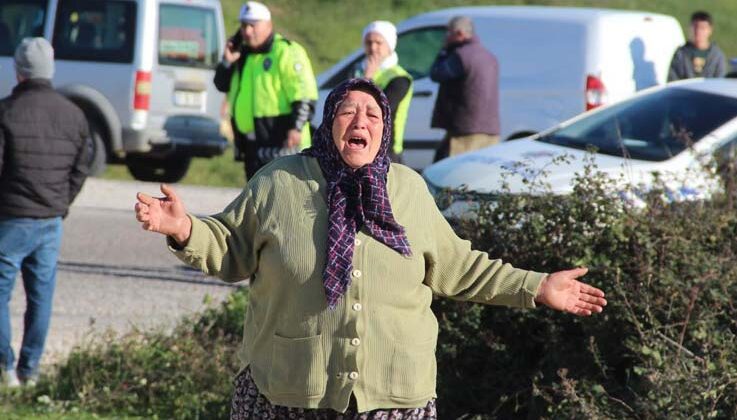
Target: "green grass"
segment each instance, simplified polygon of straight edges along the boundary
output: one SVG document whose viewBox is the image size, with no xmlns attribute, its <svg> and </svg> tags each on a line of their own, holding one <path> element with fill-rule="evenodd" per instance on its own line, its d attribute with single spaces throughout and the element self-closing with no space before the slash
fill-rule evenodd
<svg viewBox="0 0 737 420">
<path fill-rule="evenodd" d="M 728 57 L 737 56 L 737 22 L 734 18 L 737 14 L 737 2 L 730 0 L 714 0 L 704 4 L 683 0 L 529 0 L 480 1 L 476 0 L 371 0 L 360 3 L 334 0 L 273 0 L 265 2 L 272 12 L 274 24 L 277 31 L 301 43 L 309 54 L 316 73 L 321 72 L 337 62 L 341 57 L 361 46 L 361 30 L 371 20 L 384 19 L 397 23 L 416 14 L 442 8 L 477 5 L 531 5 L 574 6 L 642 10 L 672 15 L 681 22 L 684 32 L 688 37 L 688 21 L 692 12 L 697 9 L 702 8 L 710 12 L 714 18 L 714 39 L 724 50 Z M 220 0 L 223 6 L 227 31 L 232 34 L 237 27 L 238 10 L 243 2 L 239 0 Z"/>
<path fill-rule="evenodd" d="M 194 158 L 185 178 L 180 182 L 184 184 L 217 186 L 222 187 L 235 187 L 240 188 L 245 185 L 245 176 L 243 162 L 235 162 L 233 158 L 232 147 L 223 155 L 212 158 Z M 124 180 L 135 180 L 128 171 L 126 166 L 121 164 L 110 164 L 101 178 L 109 179 Z"/>
<path fill-rule="evenodd" d="M 39 407 L 38 405 L 31 406 L 19 405 L 0 405 L 0 418 L 7 420 L 91 420 L 136 419 L 141 417 L 113 416 L 102 415 L 76 410 L 66 410 L 43 406 Z"/>
<path fill-rule="evenodd" d="M 310 57 L 316 74 L 324 71 L 361 44 L 361 30 L 371 20 L 384 19 L 397 23 L 416 14 L 441 8 L 476 5 L 492 5 L 497 4 L 602 7 L 650 11 L 672 15 L 680 21 L 687 38 L 690 14 L 701 5 L 685 0 L 535 0 L 522 1 L 508 0 L 503 1 L 411 0 L 379 0 L 360 2 L 329 0 L 272 0 L 266 2 L 272 13 L 276 30 L 289 38 L 297 41 L 305 47 Z M 242 165 L 233 161 L 231 153 L 212 159 L 196 159 L 182 183 L 191 184 L 242 187 L 245 182 Z M 714 39 L 730 58 L 737 55 L 737 0 L 713 0 L 704 8 L 714 16 Z M 238 26 L 238 12 L 243 0 L 222 0 L 227 32 L 232 35 Z M 113 179 L 133 179 L 123 165 L 111 165 L 103 177 Z"/>
</svg>

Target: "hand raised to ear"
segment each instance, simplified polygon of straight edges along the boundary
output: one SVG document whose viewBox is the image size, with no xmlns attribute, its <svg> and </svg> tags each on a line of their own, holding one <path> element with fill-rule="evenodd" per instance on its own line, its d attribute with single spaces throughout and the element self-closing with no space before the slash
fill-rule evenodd
<svg viewBox="0 0 737 420">
<path fill-rule="evenodd" d="M 135 205 L 135 209 L 136 219 L 142 223 L 142 228 L 149 231 L 161 233 L 165 235 L 173 237 L 180 245 L 186 245 L 191 232 L 191 221 L 187 215 L 184 205 L 175 192 L 171 187 L 165 184 L 161 184 L 161 191 L 165 197 L 153 197 L 147 194 L 139 192 L 136 197 L 138 201 Z"/>
<path fill-rule="evenodd" d="M 588 272 L 588 268 L 578 268 L 571 270 L 566 270 L 553 273 L 547 276 L 543 281 L 540 287 L 535 301 L 543 304 L 553 309 L 570 313 L 581 316 L 588 316 L 594 313 L 601 313 L 608 302 L 604 299 L 605 293 L 601 290 L 576 280 Z"/>
</svg>

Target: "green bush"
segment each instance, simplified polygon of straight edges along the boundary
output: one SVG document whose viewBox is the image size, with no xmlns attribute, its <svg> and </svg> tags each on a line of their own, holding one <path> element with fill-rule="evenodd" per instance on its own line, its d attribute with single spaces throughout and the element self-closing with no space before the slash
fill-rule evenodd
<svg viewBox="0 0 737 420">
<path fill-rule="evenodd" d="M 578 180 L 574 193 L 568 197 L 501 194 L 493 199 L 481 196 L 477 219 L 457 223 L 459 234 L 471 240 L 477 248 L 522 267 L 549 272 L 581 265 L 591 270 L 584 280 L 606 291 L 609 304 L 603 313 L 589 318 L 578 318 L 544 309 L 524 311 L 437 300 L 434 305 L 441 327 L 438 351 L 440 419 L 476 415 L 485 418 L 641 418 L 737 418 L 737 266 L 737 217 L 728 195 L 706 202 L 667 203 L 665 190 L 659 187 L 645 195 L 646 209 L 624 208 L 615 194 L 610 193 L 613 184 L 597 174 L 592 166 Z"/>
</svg>

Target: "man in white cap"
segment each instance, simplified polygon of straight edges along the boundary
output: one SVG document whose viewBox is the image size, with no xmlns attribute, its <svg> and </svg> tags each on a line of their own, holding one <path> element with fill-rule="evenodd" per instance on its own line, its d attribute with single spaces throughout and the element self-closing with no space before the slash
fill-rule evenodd
<svg viewBox="0 0 737 420">
<path fill-rule="evenodd" d="M 53 49 L 45 38 L 26 38 L 18 45 L 14 56 L 17 84 L 9 97 L 0 100 L 0 367 L 3 373 L 3 383 L 9 387 L 35 383 L 51 317 L 57 262 L 62 232 L 62 219 L 68 212 L 70 205 L 80 190 L 89 170 L 89 145 L 88 126 L 84 115 L 80 109 L 52 88 L 51 81 L 54 72 Z M 11 344 L 11 330 L 8 306 L 18 271 L 21 271 L 27 304 L 24 320 L 23 340 L 17 363 Z"/>
<path fill-rule="evenodd" d="M 269 9 L 261 3 L 250 1 L 242 6 L 239 17 L 241 24 L 239 31 L 228 41 L 221 63 L 217 66 L 214 81 L 218 90 L 228 93 L 236 150 L 236 159 L 244 160 L 247 179 L 251 178 L 259 168 L 279 156 L 296 153 L 310 144 L 309 122 L 313 115 L 317 96 L 316 82 L 310 61 L 303 47 L 274 32 Z"/>
<path fill-rule="evenodd" d="M 403 149 L 403 136 L 413 91 L 411 75 L 399 65 L 399 58 L 395 51 L 397 42 L 397 35 L 395 26 L 389 21 L 373 21 L 363 31 L 363 39 L 365 55 L 354 75 L 371 79 L 383 90 L 388 99 L 392 115 L 393 128 L 390 155 L 393 161 L 401 163 L 401 156 Z"/>
</svg>

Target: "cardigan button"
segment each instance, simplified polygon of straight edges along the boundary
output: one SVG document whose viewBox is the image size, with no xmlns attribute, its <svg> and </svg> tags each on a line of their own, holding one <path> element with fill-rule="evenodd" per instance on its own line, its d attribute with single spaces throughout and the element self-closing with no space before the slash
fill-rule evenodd
<svg viewBox="0 0 737 420">
<path fill-rule="evenodd" d="M 355 246 L 360 246 L 362 242 L 361 241 L 360 239 L 356 238 L 355 237 L 354 242 Z"/>
<path fill-rule="evenodd" d="M 354 371 L 349 373 L 349 377 L 351 380 L 355 380 L 357 379 L 359 375 L 358 372 L 357 372 Z"/>
<path fill-rule="evenodd" d="M 359 303 L 354 303 L 352 307 L 354 311 L 358 311 L 357 312 L 362 310 L 362 305 Z"/>
<path fill-rule="evenodd" d="M 359 346 L 361 342 L 362 341 L 358 338 L 354 338 L 351 340 L 351 344 L 354 346 Z"/>
<path fill-rule="evenodd" d="M 360 270 L 356 269 L 357 270 L 354 270 L 352 274 L 353 274 L 354 277 L 359 278 L 360 278 L 362 274 Z"/>
</svg>

